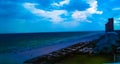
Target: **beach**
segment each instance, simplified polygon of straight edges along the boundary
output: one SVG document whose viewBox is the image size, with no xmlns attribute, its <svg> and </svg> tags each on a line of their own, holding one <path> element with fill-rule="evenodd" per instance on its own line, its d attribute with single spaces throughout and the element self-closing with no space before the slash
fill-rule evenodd
<svg viewBox="0 0 120 64">
<path fill-rule="evenodd" d="M 24 62 L 25 61 L 33 58 L 47 54 L 57 50 L 59 50 L 63 48 L 67 47 L 74 44 L 79 43 L 77 42 L 91 41 L 98 38 L 104 34 L 104 32 L 99 32 L 101 33 L 94 33 L 82 36 L 81 35 L 78 39 L 78 37 L 73 39 L 72 37 L 72 39 L 68 39 L 60 42 L 63 42 L 61 43 L 60 43 L 53 45 L 48 46 L 40 48 L 30 49 L 25 51 L 13 53 L 7 54 L 0 54 L 1 58 L 0 59 L 1 60 L 0 63 L 5 64 L 3 63 L 8 64 L 10 63 L 15 64 L 23 64 Z M 8 62 L 5 62 L 6 61 Z"/>
<path fill-rule="evenodd" d="M 113 32 L 109 32 L 105 33 L 106 34 L 100 36 L 99 38 L 91 40 L 82 41 L 75 44 L 73 44 L 69 46 L 56 51 L 51 52 L 51 53 L 40 56 L 39 56 L 35 58 L 30 59 L 24 62 L 26 64 L 28 63 L 37 64 L 35 63 L 40 64 L 58 64 L 56 63 L 61 64 L 76 64 L 80 63 L 87 64 L 91 63 L 94 64 L 112 63 L 118 63 L 120 61 L 119 58 L 119 53 L 116 53 L 115 48 L 111 47 L 114 45 L 117 45 L 114 47 L 116 47 L 120 46 L 115 44 L 119 43 L 115 41 L 119 40 L 118 35 L 117 33 Z M 90 57 L 88 61 L 89 62 L 84 62 L 89 58 L 87 57 Z M 105 49 L 108 48 L 110 49 Z M 109 48 L 110 47 L 112 48 Z M 96 49 L 98 50 L 95 50 Z M 96 60 L 97 59 L 99 60 Z M 78 60 L 80 61 L 77 61 Z"/>
</svg>

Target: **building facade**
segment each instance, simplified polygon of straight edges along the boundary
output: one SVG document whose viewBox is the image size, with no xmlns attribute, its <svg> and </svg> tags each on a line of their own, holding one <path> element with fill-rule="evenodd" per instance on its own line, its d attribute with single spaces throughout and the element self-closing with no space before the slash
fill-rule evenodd
<svg viewBox="0 0 120 64">
<path fill-rule="evenodd" d="M 110 32 L 114 31 L 114 19 L 113 18 L 109 18 L 107 24 L 106 23 L 105 28 L 106 32 Z"/>
</svg>

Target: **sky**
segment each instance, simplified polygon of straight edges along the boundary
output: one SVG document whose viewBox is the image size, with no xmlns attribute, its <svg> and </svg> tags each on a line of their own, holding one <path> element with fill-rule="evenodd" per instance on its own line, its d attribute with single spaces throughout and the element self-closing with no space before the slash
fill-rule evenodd
<svg viewBox="0 0 120 64">
<path fill-rule="evenodd" d="M 113 17 L 114 19 L 114 29 L 116 30 L 120 30 L 120 7 L 119 0 L 0 0 L 0 33 L 21 33 L 38 32 L 62 32 L 79 31 L 98 31 L 105 30 L 105 24 L 107 23 L 108 19 L 109 18 Z"/>
</svg>

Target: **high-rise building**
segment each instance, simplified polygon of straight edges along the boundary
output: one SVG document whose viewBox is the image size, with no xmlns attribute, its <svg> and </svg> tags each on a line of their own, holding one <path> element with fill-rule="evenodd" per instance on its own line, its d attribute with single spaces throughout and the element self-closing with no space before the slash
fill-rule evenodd
<svg viewBox="0 0 120 64">
<path fill-rule="evenodd" d="M 106 32 L 110 32 L 114 31 L 114 19 L 113 18 L 109 18 L 107 24 L 105 25 L 106 31 Z"/>
</svg>

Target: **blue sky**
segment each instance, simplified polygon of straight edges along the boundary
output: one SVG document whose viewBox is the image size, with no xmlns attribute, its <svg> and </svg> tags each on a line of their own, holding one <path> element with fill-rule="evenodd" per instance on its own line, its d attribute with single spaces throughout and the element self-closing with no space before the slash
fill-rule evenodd
<svg viewBox="0 0 120 64">
<path fill-rule="evenodd" d="M 0 33 L 20 33 L 37 32 L 56 32 L 73 31 L 95 31 L 104 30 L 105 24 L 107 23 L 107 19 L 113 17 L 115 18 L 114 26 L 116 30 L 120 30 L 120 7 L 119 0 L 82 0 L 0 0 Z"/>
</svg>

